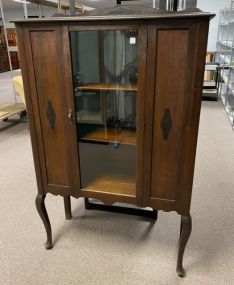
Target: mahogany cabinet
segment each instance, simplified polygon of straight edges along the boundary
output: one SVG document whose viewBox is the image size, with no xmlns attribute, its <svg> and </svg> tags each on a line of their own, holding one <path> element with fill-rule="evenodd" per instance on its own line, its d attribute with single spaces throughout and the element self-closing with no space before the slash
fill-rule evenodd
<svg viewBox="0 0 234 285">
<path fill-rule="evenodd" d="M 185 273 L 182 266 L 183 253 L 191 231 L 190 207 L 203 80 L 209 21 L 212 15 L 200 11 L 166 12 L 140 7 L 117 6 L 113 8 L 93 12 L 75 17 L 57 17 L 16 21 L 16 26 L 22 69 L 38 189 L 36 206 L 47 231 L 46 249 L 52 248 L 51 228 L 44 202 L 47 193 L 64 196 L 66 218 L 71 219 L 70 196 L 100 199 L 106 206 L 119 202 L 166 211 L 176 211 L 181 217 L 181 227 L 177 266 L 178 275 L 183 277 Z"/>
</svg>

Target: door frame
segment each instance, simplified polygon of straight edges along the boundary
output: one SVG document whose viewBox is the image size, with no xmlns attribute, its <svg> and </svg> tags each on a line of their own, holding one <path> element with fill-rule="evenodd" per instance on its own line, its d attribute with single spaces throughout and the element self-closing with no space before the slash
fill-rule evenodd
<svg viewBox="0 0 234 285">
<path fill-rule="evenodd" d="M 119 202 L 142 205 L 142 200 L 144 188 L 144 154 L 144 134 L 145 124 L 144 120 L 145 114 L 145 99 L 146 77 L 146 63 L 147 41 L 147 24 L 132 22 L 134 21 L 122 21 L 121 23 L 115 24 L 107 21 L 104 25 L 99 22 L 87 23 L 69 23 L 63 26 L 63 43 L 65 43 L 64 53 L 64 57 L 66 64 L 66 72 L 67 92 L 69 99 L 74 97 L 73 91 L 72 72 L 70 45 L 68 47 L 67 43 L 69 43 L 69 32 L 82 31 L 98 31 L 135 29 L 139 31 L 138 44 L 138 78 L 137 82 L 138 88 L 137 99 L 137 126 L 136 165 L 136 196 L 130 196 L 112 193 L 104 193 L 96 191 L 86 190 L 81 190 L 81 186 L 77 192 L 77 189 L 74 196 L 78 197 L 83 196 L 83 197 L 100 199 L 102 201 L 107 204 L 112 204 L 115 202 Z M 72 102 L 74 107 L 74 98 Z"/>
</svg>

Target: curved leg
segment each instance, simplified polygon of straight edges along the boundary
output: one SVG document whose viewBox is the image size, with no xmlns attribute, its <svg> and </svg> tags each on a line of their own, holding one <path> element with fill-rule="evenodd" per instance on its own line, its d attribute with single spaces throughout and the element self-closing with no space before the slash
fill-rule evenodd
<svg viewBox="0 0 234 285">
<path fill-rule="evenodd" d="M 182 223 L 180 223 L 180 234 L 179 239 L 180 241 L 182 230 Z"/>
<path fill-rule="evenodd" d="M 179 246 L 177 262 L 177 272 L 180 277 L 185 277 L 186 274 L 184 269 L 183 268 L 183 257 L 185 248 L 191 233 L 192 227 L 192 220 L 190 215 L 186 216 L 181 216 L 181 231 L 180 235 Z"/>
<path fill-rule="evenodd" d="M 70 196 L 66 196 L 68 197 L 64 197 L 64 201 L 65 215 L 66 219 L 71 220 L 72 216 L 71 211 L 71 203 Z"/>
<path fill-rule="evenodd" d="M 38 212 L 45 227 L 45 228 L 47 235 L 47 240 L 45 244 L 45 248 L 47 249 L 51 249 L 53 247 L 52 242 L 52 238 L 51 227 L 47 212 L 46 210 L 44 201 L 46 196 L 45 194 L 38 194 L 35 201 L 36 207 Z"/>
</svg>

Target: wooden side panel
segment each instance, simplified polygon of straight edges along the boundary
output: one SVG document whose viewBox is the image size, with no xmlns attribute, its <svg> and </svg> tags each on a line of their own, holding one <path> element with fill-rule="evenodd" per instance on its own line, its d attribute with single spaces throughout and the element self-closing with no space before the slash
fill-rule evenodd
<svg viewBox="0 0 234 285">
<path fill-rule="evenodd" d="M 66 136 L 64 126 L 64 112 L 63 91 L 61 87 L 61 62 L 58 60 L 61 56 L 59 49 L 56 32 L 51 31 L 32 31 L 30 34 L 33 57 L 37 91 L 41 125 L 43 139 L 45 159 L 46 163 L 47 179 L 48 184 L 54 184 L 64 186 L 70 185 L 67 172 L 67 155 L 66 151 L 67 147 L 66 142 Z"/>
<path fill-rule="evenodd" d="M 29 124 L 31 139 L 32 148 L 34 160 L 35 171 L 37 183 L 37 187 L 38 193 L 43 194 L 44 190 L 42 176 L 41 166 L 40 162 L 39 149 L 36 133 L 36 124 L 34 119 L 33 110 L 33 106 L 32 99 L 30 95 L 29 74 L 29 68 L 27 67 L 26 54 L 22 26 L 19 24 L 16 25 L 17 40 L 19 52 L 21 71 L 22 69 L 22 75 L 24 88 L 25 98 L 27 108 L 27 112 L 29 120 Z"/>
<path fill-rule="evenodd" d="M 182 149 L 183 127 L 184 123 L 183 118 L 185 96 L 189 96 L 186 93 L 186 81 L 188 54 L 188 30 L 158 30 L 156 41 L 156 61 L 157 63 L 155 77 L 155 96 L 154 107 L 153 130 L 152 166 L 151 175 L 151 197 L 172 200 L 176 200 L 176 186 L 178 181 L 180 156 Z"/>
<path fill-rule="evenodd" d="M 153 23 L 148 24 L 147 74 L 145 115 L 145 137 L 144 144 L 145 148 L 144 165 L 145 170 L 144 181 L 144 187 L 143 206 L 149 206 L 156 209 L 167 211 L 176 211 L 182 215 L 188 215 L 190 210 L 191 197 L 199 120 L 201 100 L 206 48 L 209 23 L 209 19 L 182 19 L 175 21 L 161 22 L 157 25 Z"/>
<path fill-rule="evenodd" d="M 209 28 L 209 19 L 201 19 L 197 25 L 196 29 L 197 37 L 195 37 L 195 40 L 192 45 L 194 48 L 194 53 L 191 60 L 191 66 L 193 67 L 193 71 L 191 81 L 191 87 L 190 91 L 192 95 L 188 106 L 186 120 L 186 124 L 187 124 L 184 136 L 183 154 L 181 160 L 182 170 L 180 174 L 180 179 L 178 187 L 179 190 L 183 190 L 179 194 L 176 204 L 177 210 L 180 214 L 184 215 L 188 215 L 190 211 L 191 198 L 192 192 L 194 171 L 196 151 L 198 133 L 202 96 L 203 82 L 205 65 L 205 61 L 207 45 L 208 34 Z"/>
</svg>

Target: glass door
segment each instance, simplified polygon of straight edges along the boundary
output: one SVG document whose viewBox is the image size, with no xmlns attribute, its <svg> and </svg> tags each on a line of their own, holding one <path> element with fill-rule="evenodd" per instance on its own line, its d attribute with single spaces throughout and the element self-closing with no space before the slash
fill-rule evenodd
<svg viewBox="0 0 234 285">
<path fill-rule="evenodd" d="M 73 75 L 74 93 L 80 164 L 81 184 L 81 189 L 98 192 L 111 193 L 130 196 L 136 196 L 136 146 L 137 116 L 136 111 L 138 91 L 137 87 L 138 75 L 138 30 L 130 29 L 132 30 L 80 31 L 74 31 L 70 32 Z"/>
</svg>

